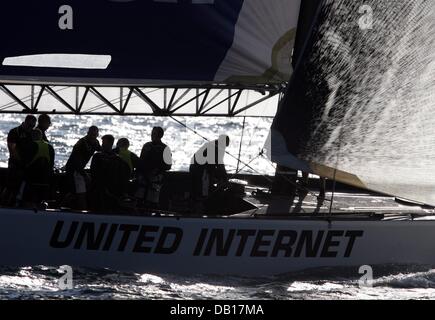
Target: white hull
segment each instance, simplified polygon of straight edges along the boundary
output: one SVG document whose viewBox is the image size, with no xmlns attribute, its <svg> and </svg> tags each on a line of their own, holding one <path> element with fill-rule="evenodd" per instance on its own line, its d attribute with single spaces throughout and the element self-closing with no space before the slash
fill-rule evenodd
<svg viewBox="0 0 435 320">
<path fill-rule="evenodd" d="M 401 264 L 435 265 L 435 221 L 428 219 L 409 221 L 369 221 L 365 220 L 333 221 L 306 219 L 212 218 L 139 217 L 82 214 L 61 212 L 36 212 L 25 210 L 0 209 L 0 265 L 11 266 L 49 265 L 56 266 L 65 265 L 104 268 L 127 271 L 190 274 L 222 274 L 266 276 L 319 267 Z"/>
</svg>

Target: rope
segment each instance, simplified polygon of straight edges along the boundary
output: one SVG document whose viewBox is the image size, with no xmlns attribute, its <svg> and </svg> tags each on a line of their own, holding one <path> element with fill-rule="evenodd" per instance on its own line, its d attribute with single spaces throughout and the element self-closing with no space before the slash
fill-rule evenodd
<svg viewBox="0 0 435 320">
<path fill-rule="evenodd" d="M 239 171 L 239 167 L 241 155 L 242 145 L 244 134 L 246 118 L 245 116 L 243 119 L 242 132 L 239 148 L 238 160 L 236 170 L 237 173 Z"/>
<path fill-rule="evenodd" d="M 210 193 L 213 194 L 223 189 L 224 188 L 229 185 L 229 181 L 225 182 L 227 183 L 221 185 L 215 190 Z M 236 173 L 231 174 L 228 180 L 232 179 L 234 177 L 242 170 L 247 166 L 245 164 L 240 170 L 235 172 Z M 263 151 L 261 151 L 257 156 L 250 160 L 249 164 L 256 159 L 262 155 Z M 267 176 L 263 174 L 262 176 L 266 178 L 269 182 L 272 182 L 272 179 L 271 179 Z"/>
</svg>

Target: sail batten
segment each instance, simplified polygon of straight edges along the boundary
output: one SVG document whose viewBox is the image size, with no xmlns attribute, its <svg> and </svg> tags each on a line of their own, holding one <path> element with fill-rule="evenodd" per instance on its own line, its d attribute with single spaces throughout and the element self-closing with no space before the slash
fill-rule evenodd
<svg viewBox="0 0 435 320">
<path fill-rule="evenodd" d="M 337 175 L 337 180 L 362 186 L 369 189 L 429 204 L 435 204 L 435 95 L 435 3 L 426 1 L 379 1 L 371 0 L 365 1 L 325 0 L 308 40 L 306 49 L 301 55 L 301 60 L 275 119 L 272 131 L 272 158 L 278 163 L 326 176 L 325 168 L 331 168 L 345 175 Z"/>
</svg>

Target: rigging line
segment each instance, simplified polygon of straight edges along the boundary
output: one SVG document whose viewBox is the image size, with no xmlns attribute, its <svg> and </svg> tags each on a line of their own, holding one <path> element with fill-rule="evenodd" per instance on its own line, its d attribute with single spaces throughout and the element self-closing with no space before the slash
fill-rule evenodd
<svg viewBox="0 0 435 320">
<path fill-rule="evenodd" d="M 210 142 L 211 141 L 207 138 L 203 136 L 194 129 L 191 128 L 187 125 L 175 118 L 174 116 L 170 115 L 169 114 L 169 118 L 170 118 L 182 126 L 191 131 L 203 139 L 208 142 Z M 272 181 L 271 179 L 264 174 L 253 168 L 248 164 L 242 161 L 239 161 L 246 167 L 250 169 L 254 172 L 262 176 L 263 176 L 270 181 Z M 236 157 L 227 151 L 224 152 L 234 159 L 238 160 L 237 159 L 237 157 Z"/>
<path fill-rule="evenodd" d="M 331 217 L 332 213 L 332 208 L 334 200 L 336 184 L 336 176 L 339 159 L 339 153 L 337 153 L 336 165 L 335 165 L 333 177 L 333 187 L 332 192 L 330 205 L 329 210 L 329 214 Z M 340 129 L 339 140 L 339 151 L 341 148 L 341 138 L 340 140 L 341 135 L 341 131 Z"/>
<path fill-rule="evenodd" d="M 238 160 L 236 170 L 237 173 L 239 168 L 240 163 L 241 155 L 242 146 L 244 134 L 246 120 L 246 116 L 244 116 L 243 119 L 242 131 L 240 143 L 239 148 Z"/>
<path fill-rule="evenodd" d="M 255 132 L 258 127 L 261 120 L 262 120 L 262 116 L 261 118 L 260 116 L 253 130 Z M 246 96 L 245 105 L 248 105 L 248 101 L 250 92 L 248 92 L 250 91 L 246 92 Z M 248 146 L 252 146 L 251 145 L 254 135 L 251 135 L 251 137 L 249 141 Z M 264 112 L 265 106 L 263 106 L 262 110 L 264 115 Z"/>
<path fill-rule="evenodd" d="M 335 191 L 336 185 L 336 177 L 337 169 L 334 169 L 333 182 L 333 187 L 332 192 L 330 205 L 329 210 L 329 214 L 331 217 L 332 213 L 332 208 L 334 200 Z"/>
<path fill-rule="evenodd" d="M 246 164 L 238 170 L 236 170 L 236 172 L 230 175 L 234 176 L 240 173 L 243 169 L 247 167 L 247 165 L 249 165 L 255 160 L 261 156 L 262 156 L 263 151 L 260 152 L 260 153 L 251 159 L 248 163 L 249 164 Z M 263 175 L 265 176 L 264 173 Z"/>
<path fill-rule="evenodd" d="M 261 121 L 262 119 L 263 121 L 263 117 L 259 117 L 259 118 L 254 128 L 253 127 L 253 132 L 255 132 L 258 128 Z M 254 135 L 252 134 L 248 144 L 248 146 L 251 146 L 252 145 L 252 141 L 254 137 Z M 266 107 L 263 107 L 263 112 L 265 108 Z"/>
<path fill-rule="evenodd" d="M 333 188 L 332 193 L 330 206 L 329 210 L 329 214 L 331 217 L 332 213 L 332 208 L 334 200 L 336 184 L 336 179 L 337 169 L 339 164 L 340 154 L 342 139 L 342 134 L 344 126 L 345 123 L 343 121 L 343 125 L 340 129 L 338 137 L 338 148 L 336 160 L 336 164 L 334 169 L 333 182 Z M 345 117 L 344 120 L 346 119 Z"/>
<path fill-rule="evenodd" d="M 239 170 L 234 172 L 234 173 L 229 174 L 230 178 L 234 177 L 238 174 L 245 168 L 248 166 L 255 160 L 261 156 L 262 156 L 263 152 L 263 150 L 261 150 L 260 153 L 251 159 L 250 160 L 248 163 L 243 165 Z M 260 172 L 260 175 L 264 177 L 270 182 L 274 181 L 273 180 L 269 178 L 266 174 L 261 174 Z M 258 170 L 257 173 L 259 173 Z"/>
</svg>

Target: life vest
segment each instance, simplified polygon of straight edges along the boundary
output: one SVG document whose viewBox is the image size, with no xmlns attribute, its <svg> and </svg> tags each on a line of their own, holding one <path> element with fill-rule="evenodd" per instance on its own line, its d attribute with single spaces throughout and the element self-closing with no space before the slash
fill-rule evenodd
<svg viewBox="0 0 435 320">
<path fill-rule="evenodd" d="M 36 154 L 32 160 L 28 165 L 29 166 L 33 164 L 36 161 L 42 158 L 47 160 L 47 162 L 50 162 L 50 158 L 49 145 L 48 143 L 42 140 L 37 140 L 39 141 L 34 141 L 37 145 L 38 149 Z"/>
<path fill-rule="evenodd" d="M 118 154 L 121 159 L 129 166 L 130 170 L 130 172 L 133 172 L 134 166 L 133 168 L 133 163 L 131 157 L 131 153 L 129 150 L 125 149 L 119 149 L 119 153 Z"/>
</svg>

